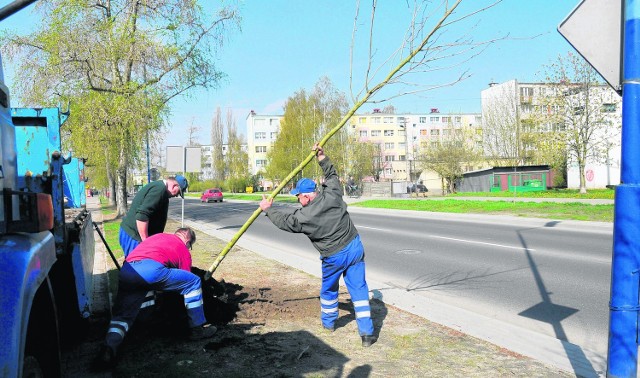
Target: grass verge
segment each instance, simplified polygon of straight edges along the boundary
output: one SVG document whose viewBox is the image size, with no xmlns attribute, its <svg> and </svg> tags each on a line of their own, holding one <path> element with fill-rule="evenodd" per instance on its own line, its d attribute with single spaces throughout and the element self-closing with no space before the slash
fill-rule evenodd
<svg viewBox="0 0 640 378">
<path fill-rule="evenodd" d="M 588 221 L 613 222 L 613 205 L 593 205 L 581 203 L 529 202 L 494 201 L 483 201 L 446 199 L 437 201 L 413 200 L 367 200 L 348 205 L 369 208 L 377 208 L 434 212 L 467 213 L 487 214 L 556 219 Z"/>
</svg>

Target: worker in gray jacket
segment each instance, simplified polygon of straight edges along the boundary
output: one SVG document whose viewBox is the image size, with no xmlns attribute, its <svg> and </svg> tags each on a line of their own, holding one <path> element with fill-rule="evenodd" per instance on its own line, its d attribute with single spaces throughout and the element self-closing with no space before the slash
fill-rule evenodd
<svg viewBox="0 0 640 378">
<path fill-rule="evenodd" d="M 300 179 L 290 193 L 296 195 L 302 207 L 292 212 L 273 208 L 272 201 L 264 196 L 259 206 L 275 226 L 285 231 L 305 234 L 321 255 L 322 267 L 322 283 L 320 297 L 322 323 L 324 328 L 333 331 L 338 317 L 339 278 L 343 276 L 355 309 L 356 319 L 363 346 L 368 347 L 376 341 L 371 314 L 368 292 L 368 286 L 365 279 L 364 249 L 357 230 L 351 220 L 345 203 L 342 198 L 343 189 L 334 166 L 321 147 L 315 144 L 313 148 L 316 153 L 317 160 L 324 173 L 325 181 L 318 191 L 313 180 L 306 178 Z"/>
</svg>

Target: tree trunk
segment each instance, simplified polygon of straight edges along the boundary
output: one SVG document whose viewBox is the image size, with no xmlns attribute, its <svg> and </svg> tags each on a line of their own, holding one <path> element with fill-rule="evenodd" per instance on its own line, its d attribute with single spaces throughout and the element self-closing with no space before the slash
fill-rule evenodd
<svg viewBox="0 0 640 378">
<path fill-rule="evenodd" d="M 580 186 L 579 193 L 582 194 L 586 194 L 587 192 L 586 188 L 585 169 L 585 164 L 583 163 L 579 163 L 579 170 Z"/>
<path fill-rule="evenodd" d="M 116 171 L 116 191 L 118 195 L 116 199 L 117 207 L 117 212 L 118 216 L 124 216 L 128 210 L 127 195 L 127 181 L 126 183 L 127 169 L 126 158 L 124 152 L 125 151 L 121 151 L 119 165 L 118 169 Z"/>
</svg>

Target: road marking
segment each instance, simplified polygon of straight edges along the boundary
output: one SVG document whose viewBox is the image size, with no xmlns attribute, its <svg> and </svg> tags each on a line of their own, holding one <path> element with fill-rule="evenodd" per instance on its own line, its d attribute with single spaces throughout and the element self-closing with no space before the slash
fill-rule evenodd
<svg viewBox="0 0 640 378">
<path fill-rule="evenodd" d="M 478 244 L 498 247 L 512 249 L 529 251 L 532 252 L 537 250 L 529 248 L 524 248 L 520 246 L 515 246 L 517 247 L 511 246 L 484 242 L 468 240 L 454 238 L 432 235 L 427 235 L 433 238 L 437 238 L 442 239 L 455 241 L 467 243 Z"/>
<path fill-rule="evenodd" d="M 466 243 L 485 245 L 497 247 L 510 249 L 531 251 L 530 252 L 537 251 L 534 249 L 528 248 L 524 248 L 520 246 L 511 246 L 499 244 L 483 242 L 479 241 L 461 239 L 448 237 L 433 235 L 423 235 L 427 237 L 442 239 Z M 378 228 L 365 226 L 359 226 L 356 228 L 360 228 L 381 231 L 388 231 L 390 230 Z"/>
</svg>

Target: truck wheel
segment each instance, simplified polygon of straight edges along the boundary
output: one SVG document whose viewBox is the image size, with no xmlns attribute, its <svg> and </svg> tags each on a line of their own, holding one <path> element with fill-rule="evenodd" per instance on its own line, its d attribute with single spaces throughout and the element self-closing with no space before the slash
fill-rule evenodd
<svg viewBox="0 0 640 378">
<path fill-rule="evenodd" d="M 29 318 L 23 364 L 23 377 L 61 377 L 61 361 L 57 315 L 53 297 L 53 293 L 50 286 L 50 282 L 47 278 L 43 283 L 35 295 L 30 313 Z"/>
</svg>

